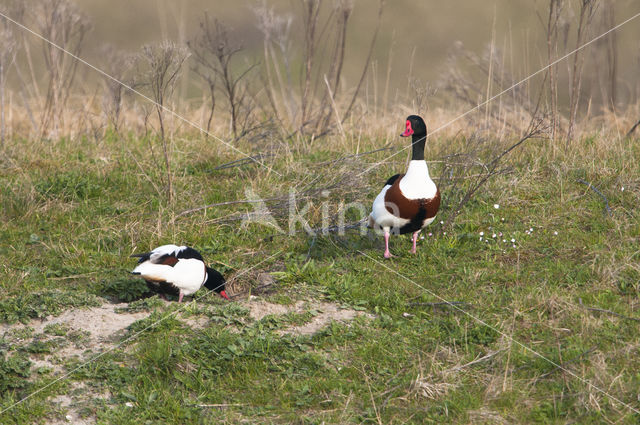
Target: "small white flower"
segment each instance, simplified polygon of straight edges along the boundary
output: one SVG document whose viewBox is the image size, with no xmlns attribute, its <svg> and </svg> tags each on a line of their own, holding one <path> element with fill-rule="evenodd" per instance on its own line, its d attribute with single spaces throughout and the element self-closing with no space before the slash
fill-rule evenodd
<svg viewBox="0 0 640 425">
<path fill-rule="evenodd" d="M 420 239 L 423 240 L 425 239 L 424 235 L 421 235 Z"/>
<path fill-rule="evenodd" d="M 501 221 L 504 222 L 505 220 L 505 218 L 501 218 Z"/>
<path fill-rule="evenodd" d="M 505 243 L 506 243 L 506 239 L 503 239 L 502 242 Z"/>
<path fill-rule="evenodd" d="M 515 239 L 513 237 L 511 240 L 512 243 L 515 243 Z"/>
<path fill-rule="evenodd" d="M 483 239 L 483 237 L 480 237 L 479 240 L 482 241 Z"/>
<path fill-rule="evenodd" d="M 503 236 L 503 233 L 501 232 L 499 232 L 498 236 L 501 237 Z"/>
<path fill-rule="evenodd" d="M 492 234 L 492 238 L 496 238 L 497 235 L 494 233 Z"/>
<path fill-rule="evenodd" d="M 494 205 L 494 209 L 499 209 L 500 208 L 499 204 L 494 204 L 493 207 Z"/>
<path fill-rule="evenodd" d="M 68 422 L 72 421 L 73 417 L 70 415 L 66 415 L 65 417 L 67 421 L 70 421 Z"/>
<path fill-rule="evenodd" d="M 623 185 L 621 188 L 621 191 L 624 191 L 625 189 Z"/>
<path fill-rule="evenodd" d="M 484 236 L 484 232 L 482 230 L 479 234 L 480 236 Z"/>
<path fill-rule="evenodd" d="M 530 228 L 529 231 L 532 232 L 535 230 L 532 228 Z"/>
<path fill-rule="evenodd" d="M 125 405 L 127 407 L 131 407 L 129 408 L 133 407 L 133 403 L 129 402 L 126 402 Z"/>
<path fill-rule="evenodd" d="M 556 231 L 554 231 L 554 235 L 556 235 L 557 237 L 558 233 L 557 231 Z"/>
<path fill-rule="evenodd" d="M 428 235 L 430 238 L 432 235 L 431 231 Z"/>
<path fill-rule="evenodd" d="M 407 318 L 410 317 L 414 317 L 414 315 L 406 312 L 403 312 L 403 317 Z"/>
<path fill-rule="evenodd" d="M 514 244 L 511 246 L 514 248 L 516 248 L 516 245 Z"/>
<path fill-rule="evenodd" d="M 448 232 L 443 232 L 443 235 L 446 235 L 447 233 Z"/>
<path fill-rule="evenodd" d="M 440 223 L 442 226 L 444 223 L 444 221 L 441 220 Z"/>
</svg>

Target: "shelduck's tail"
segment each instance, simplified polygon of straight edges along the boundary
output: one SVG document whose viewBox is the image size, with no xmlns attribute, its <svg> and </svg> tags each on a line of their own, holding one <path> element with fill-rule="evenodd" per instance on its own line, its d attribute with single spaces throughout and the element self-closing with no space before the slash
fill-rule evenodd
<svg viewBox="0 0 640 425">
<path fill-rule="evenodd" d="M 139 275 L 148 280 L 161 281 L 170 281 L 170 274 L 172 270 L 171 266 L 154 264 L 149 262 L 145 262 L 138 265 L 131 273 L 135 275 Z"/>
</svg>

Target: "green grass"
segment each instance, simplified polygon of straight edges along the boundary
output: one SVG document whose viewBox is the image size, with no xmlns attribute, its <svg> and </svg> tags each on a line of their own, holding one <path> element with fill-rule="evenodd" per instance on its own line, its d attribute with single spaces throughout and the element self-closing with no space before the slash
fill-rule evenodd
<svg viewBox="0 0 640 425">
<path fill-rule="evenodd" d="M 386 177 L 405 167 L 400 159 L 381 166 L 359 179 L 356 175 L 388 152 L 330 165 L 319 164 L 345 155 L 330 139 L 278 155 L 268 164 L 285 176 L 281 178 L 253 164 L 215 171 L 215 166 L 238 158 L 199 138 L 179 141 L 173 158 L 175 201 L 169 205 L 162 191 L 162 175 L 142 140 L 109 138 L 95 146 L 88 141 L 8 142 L 5 155 L 12 160 L 0 162 L 0 287 L 0 321 L 4 324 L 26 323 L 71 309 L 127 301 L 120 313 L 150 312 L 150 316 L 133 324 L 123 338 L 140 335 L 75 371 L 85 357 L 60 358 L 56 368 L 28 368 L 29 363 L 67 347 L 84 347 L 87 336 L 53 324 L 36 334 L 29 328 L 11 328 L 0 341 L 0 410 L 69 372 L 73 373 L 0 416 L 0 423 L 40 423 L 64 417 L 68 410 L 51 400 L 64 393 L 74 400 L 75 413 L 109 424 L 170 423 L 465 423 L 542 423 L 637 423 L 639 416 L 592 387 L 586 381 L 639 410 L 640 361 L 637 313 L 640 271 L 638 266 L 640 151 L 637 141 L 605 140 L 598 136 L 562 154 L 546 143 L 533 141 L 510 158 L 511 173 L 493 177 L 472 199 L 444 235 L 437 220 L 424 234 L 415 256 L 409 254 L 409 237 L 392 237 L 393 260 L 382 261 L 382 237 L 355 231 L 312 238 L 301 232 L 289 237 L 257 222 L 241 225 L 241 215 L 255 210 L 251 204 L 227 205 L 176 218 L 178 212 L 205 204 L 244 199 L 248 187 L 265 199 L 288 194 L 290 190 L 331 187 L 328 193 L 296 202 L 314 227 L 321 225 L 325 199 L 332 215 L 341 201 L 370 204 Z M 238 279 L 230 284 L 235 293 L 257 287 L 257 272 L 269 272 L 278 282 L 260 297 L 285 306 L 300 300 L 311 301 L 307 310 L 253 320 L 244 306 L 207 297 L 177 315 L 167 316 L 180 306 L 146 297 L 146 286 L 126 273 L 135 265 L 129 254 L 174 241 L 199 248 L 213 266 Z M 332 323 L 312 336 L 283 335 L 282 329 L 307 324 L 316 314 L 311 303 L 318 299 L 372 314 L 373 318 L 359 317 L 348 324 Z M 465 150 L 463 139 L 430 140 L 428 159 Z M 470 181 L 442 185 L 444 219 Z M 613 214 L 607 215 L 601 198 L 576 179 L 591 181 L 608 198 Z M 288 230 L 287 211 L 269 202 L 279 227 Z M 510 341 L 511 337 L 577 375 L 579 379 Z M 361 139 L 361 152 L 383 146 L 383 140 Z M 189 327 L 184 320 L 206 318 L 204 327 Z M 431 164 L 432 176 L 442 175 L 442 163 Z M 442 299 L 459 302 L 455 307 L 438 304 Z"/>
</svg>

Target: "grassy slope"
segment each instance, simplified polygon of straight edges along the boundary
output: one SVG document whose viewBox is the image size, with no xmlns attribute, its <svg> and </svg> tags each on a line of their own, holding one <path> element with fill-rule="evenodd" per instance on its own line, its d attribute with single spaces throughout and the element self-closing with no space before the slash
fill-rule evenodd
<svg viewBox="0 0 640 425">
<path fill-rule="evenodd" d="M 392 237 L 392 249 L 399 257 L 381 264 L 382 238 L 351 233 L 313 239 L 305 235 L 269 237 L 274 230 L 257 224 L 241 227 L 237 221 L 219 221 L 220 217 L 252 208 L 234 204 L 170 221 L 173 212 L 208 203 L 244 198 L 247 185 L 264 198 L 288 193 L 289 188 L 339 184 L 327 197 L 331 202 L 359 200 L 369 205 L 384 178 L 405 165 L 399 160 L 375 169 L 361 181 L 353 177 L 370 163 L 385 157 L 385 152 L 331 165 L 317 165 L 341 156 L 341 149 L 325 143 L 285 154 L 270 163 L 286 176 L 282 179 L 253 165 L 212 172 L 213 165 L 236 159 L 209 142 L 183 140 L 175 157 L 177 203 L 170 209 L 139 169 L 143 168 L 157 184 L 161 176 L 147 152 L 145 141 L 110 138 L 100 143 L 55 141 L 46 143 L 12 142 L 0 164 L 0 286 L 0 319 L 5 322 L 24 321 L 77 306 L 100 304 L 104 296 L 136 297 L 135 282 L 128 280 L 129 253 L 171 241 L 188 243 L 204 251 L 208 260 L 230 275 L 258 264 L 258 270 L 276 272 L 280 285 L 268 296 L 274 302 L 321 298 L 374 313 L 374 320 L 360 318 L 349 326 L 334 324 L 311 337 L 282 337 L 276 332 L 284 323 L 271 317 L 257 322 L 246 320 L 247 310 L 209 298 L 188 309 L 193 314 L 206 313 L 212 320 L 211 325 L 197 332 L 170 318 L 119 350 L 105 356 L 11 410 L 0 419 L 1 423 L 26 423 L 64 416 L 46 397 L 73 391 L 72 381 L 81 381 L 96 393 L 110 393 L 107 403 L 85 400 L 80 411 L 105 423 L 235 423 L 241 420 L 258 423 L 480 423 L 484 422 L 600 423 L 606 420 L 635 423 L 640 419 L 624 407 L 453 308 L 424 305 L 439 300 L 431 294 L 463 303 L 464 310 L 636 408 L 640 374 L 638 322 L 584 308 L 590 306 L 637 318 L 639 275 L 637 264 L 639 153 L 637 141 L 608 141 L 593 136 L 569 154 L 554 152 L 546 142 L 531 142 L 510 159 L 515 172 L 494 178 L 474 197 L 445 236 L 434 231 L 420 243 L 417 257 L 408 254 L 409 238 Z M 0 406 L 4 407 L 54 379 L 51 371 L 23 374 L 25 357 L 40 348 L 18 348 L 6 333 L 0 346 Z M 461 141 L 433 140 L 428 157 L 435 158 L 462 148 Z M 614 214 L 608 218 L 598 195 L 576 181 L 579 177 L 595 183 L 608 198 Z M 168 312 L 152 304 L 152 318 L 134 325 L 132 332 Z M 321 198 L 310 208 L 308 216 L 319 224 Z M 378 148 L 381 140 L 359 140 L 361 151 Z M 253 283 L 249 273 L 235 284 L 237 290 Z M 222 409 L 197 405 L 238 404 Z M 61 360 L 69 371 L 78 360 Z M 239 323 L 239 333 L 221 325 Z M 432 165 L 432 174 L 439 175 L 439 164 Z M 396 275 L 396 271 L 427 290 Z"/>
</svg>

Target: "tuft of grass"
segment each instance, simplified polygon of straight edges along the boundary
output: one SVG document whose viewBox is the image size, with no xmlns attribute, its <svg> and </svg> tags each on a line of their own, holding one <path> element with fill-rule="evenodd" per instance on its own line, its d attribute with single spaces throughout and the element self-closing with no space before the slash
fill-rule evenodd
<svg viewBox="0 0 640 425">
<path fill-rule="evenodd" d="M 28 387 L 29 385 L 27 378 L 31 376 L 30 369 L 31 362 L 25 354 L 20 354 L 8 355 L 5 353 L 0 353 L 0 393 L 4 393 L 17 390 L 22 390 Z"/>
<path fill-rule="evenodd" d="M 0 300 L 0 321 L 7 323 L 14 323 L 18 321 L 25 323 L 30 319 L 43 318 L 49 315 L 57 315 L 69 308 L 86 307 L 94 307 L 102 304 L 101 300 L 94 295 L 82 292 L 75 292 L 52 289 L 46 291 L 21 294 L 11 298 Z"/>
<path fill-rule="evenodd" d="M 119 302 L 130 302 L 135 300 L 139 300 L 143 297 L 152 294 L 143 279 L 117 278 L 116 279 L 103 281 L 96 291 L 101 295 L 109 297 Z"/>
</svg>

